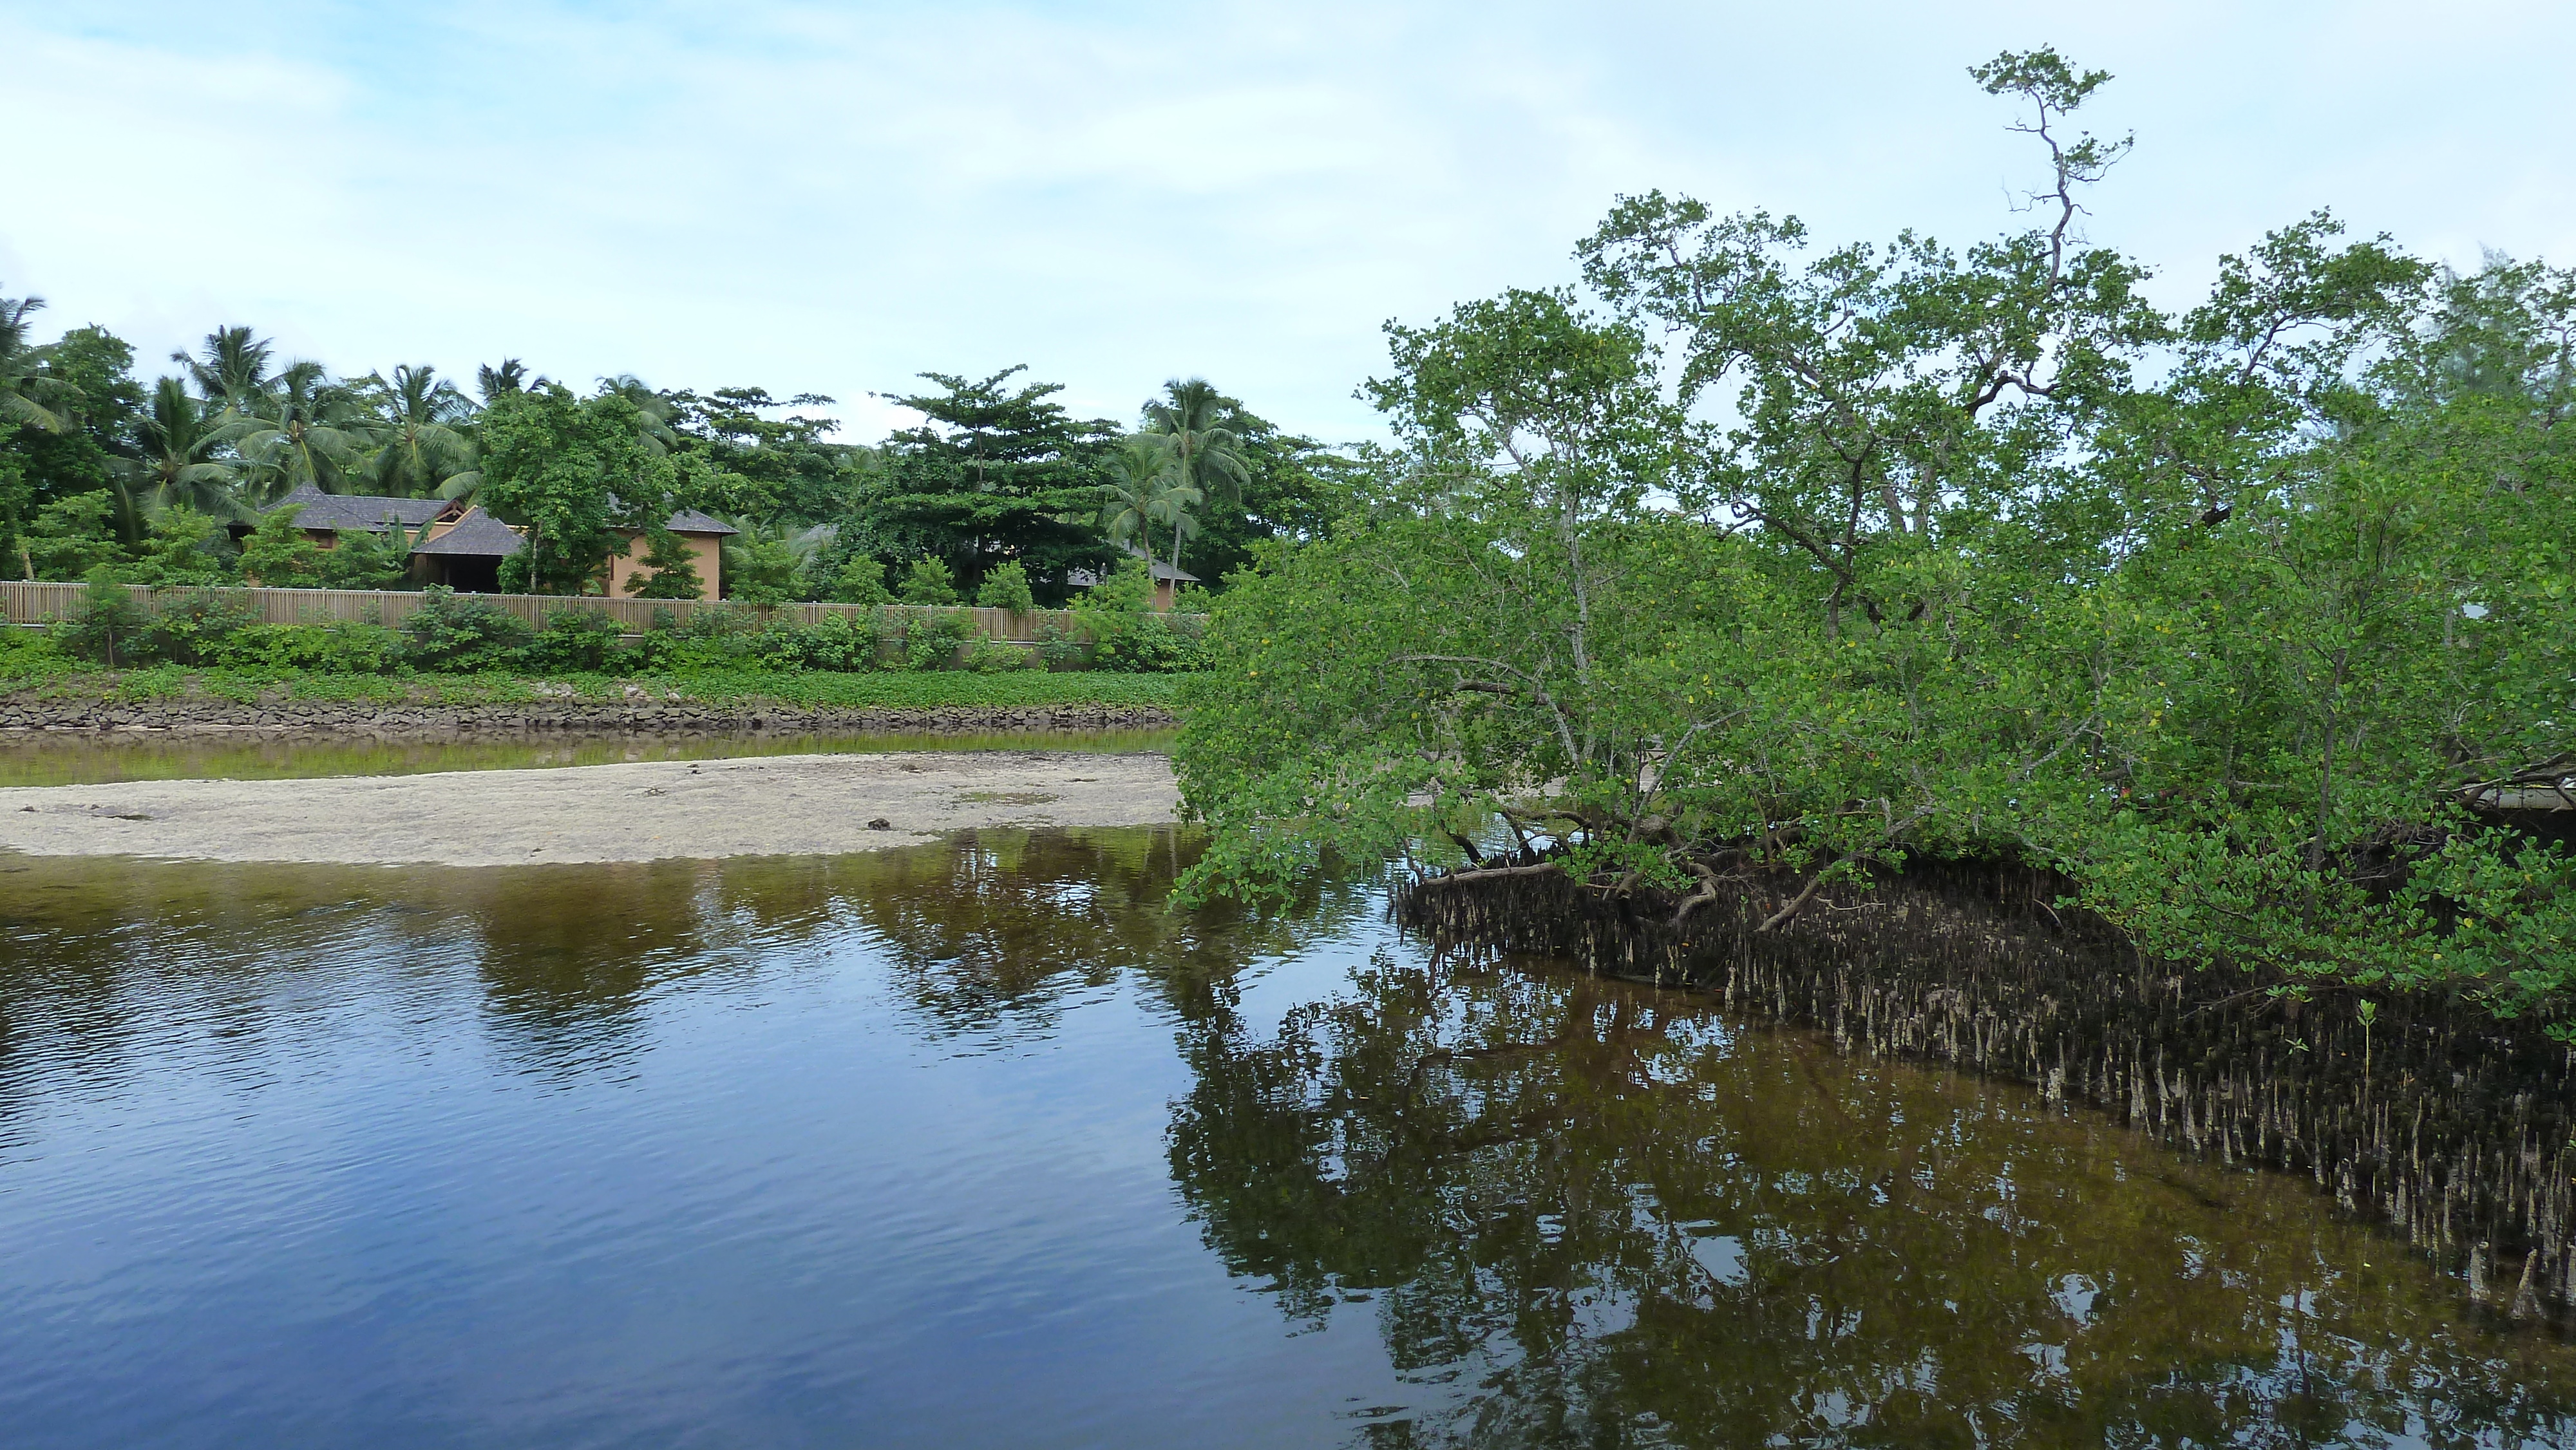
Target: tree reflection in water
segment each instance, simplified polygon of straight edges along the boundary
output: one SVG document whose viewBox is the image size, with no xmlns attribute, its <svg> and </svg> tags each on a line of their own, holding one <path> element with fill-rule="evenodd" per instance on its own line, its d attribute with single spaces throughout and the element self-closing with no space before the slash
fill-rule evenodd
<svg viewBox="0 0 2576 1450">
<path fill-rule="evenodd" d="M 108 1091 L 197 1068 L 244 1094 L 354 1030 L 382 1035 L 398 1059 L 468 1023 L 511 1075 L 594 1082 L 673 1033 L 665 999 L 710 984 L 748 1002 L 799 974 L 860 963 L 853 989 L 890 996 L 905 1030 L 963 1047 L 1029 1041 L 1113 985 L 1132 989 L 1147 1011 L 1140 1051 L 1173 1034 L 1188 1073 L 1168 1123 L 1168 1163 L 1183 1200 L 1227 1270 L 1274 1295 L 1292 1324 L 1376 1335 L 1412 1393 L 1354 1420 L 1352 1437 L 1376 1444 L 2495 1444 L 2576 1442 L 2556 1407 L 2576 1402 L 2576 1356 L 2545 1335 L 2464 1321 L 2457 1292 L 2367 1229 L 2337 1223 L 2304 1182 L 2185 1163 L 2092 1117 L 2059 1113 L 2020 1089 L 1837 1053 L 1814 1037 L 1746 1028 L 1694 997 L 1584 978 L 1541 964 L 1470 965 L 1391 944 L 1326 995 L 1244 969 L 1273 956 L 1387 940 L 1373 893 L 1343 888 L 1279 915 L 1168 912 L 1163 896 L 1194 844 L 1185 831 L 1000 832 L 868 856 L 489 871 L 288 868 L 0 859 L 0 1149 L 22 1134 L 21 1104 L 68 1081 Z"/>
<path fill-rule="evenodd" d="M 1991 1444 L 2245 1445 L 2563 1443 L 2569 1356 L 2554 1340 L 2461 1327 L 2451 1290 L 2366 1229 L 2332 1222 L 2303 1183 L 2182 1163 L 2098 1120 L 2065 1115 L 2014 1088 L 1838 1054 L 1814 1037 L 1741 1028 L 1710 1014 L 1704 1000 L 1540 969 L 1468 967 L 1382 953 L 1340 998 L 1298 1008 L 1266 1039 L 1218 1016 L 1191 1028 L 1185 1046 L 1196 1082 L 1170 1127 L 1170 1163 L 1208 1241 L 1235 1273 L 1269 1282 L 1290 1318 L 1318 1326 L 1364 1303 L 1423 1402 L 1365 1424 L 1369 1443 L 1523 1445 Z"/>
</svg>

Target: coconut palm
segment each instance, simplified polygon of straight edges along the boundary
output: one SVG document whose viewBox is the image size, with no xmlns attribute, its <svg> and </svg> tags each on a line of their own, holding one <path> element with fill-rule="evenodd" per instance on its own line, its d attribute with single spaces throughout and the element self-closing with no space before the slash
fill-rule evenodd
<svg viewBox="0 0 2576 1450">
<path fill-rule="evenodd" d="M 1174 486 L 1159 520 L 1171 524 L 1174 538 L 1172 564 L 1178 572 L 1183 537 L 1197 534 L 1196 522 L 1190 513 L 1214 491 L 1240 501 L 1242 485 L 1249 480 L 1249 468 L 1241 438 L 1225 421 L 1237 406 L 1203 378 L 1167 381 L 1163 397 L 1148 403 L 1144 411 L 1148 432 L 1166 438 L 1172 457 Z"/>
<path fill-rule="evenodd" d="M 1101 525 L 1113 543 L 1126 544 L 1142 539 L 1150 561 L 1154 526 L 1162 519 L 1160 499 L 1173 482 L 1173 455 L 1168 438 L 1160 434 L 1142 433 L 1126 437 L 1109 459 L 1110 482 L 1102 486 L 1103 506 Z"/>
<path fill-rule="evenodd" d="M 351 474 L 362 466 L 367 448 L 376 441 L 377 425 L 350 388 L 331 379 L 320 363 L 297 361 L 281 372 L 237 446 L 264 497 L 273 497 L 308 483 L 324 492 L 340 492 Z"/>
<path fill-rule="evenodd" d="M 131 473 L 144 490 L 143 505 L 151 512 L 181 506 L 223 520 L 255 517 L 235 488 L 237 469 L 235 463 L 218 455 L 237 437 L 243 423 L 193 395 L 180 377 L 160 378 L 135 429 L 143 456 L 130 462 Z"/>
<path fill-rule="evenodd" d="M 400 496 L 463 496 L 479 486 L 479 474 L 451 493 L 451 487 L 473 472 L 475 450 L 468 430 L 475 411 L 473 403 L 451 382 L 437 378 L 433 366 L 396 366 L 391 382 L 372 374 L 355 385 L 374 416 L 380 445 L 364 469 L 369 485 L 380 492 Z"/>
<path fill-rule="evenodd" d="M 30 426 L 46 432 L 60 432 L 67 420 L 48 401 L 58 402 L 75 394 L 65 383 L 45 377 L 42 367 L 49 350 L 32 344 L 29 317 L 46 306 L 42 298 L 29 297 L 22 299 L 0 298 L 0 429 L 12 425 Z"/>
<path fill-rule="evenodd" d="M 197 355 L 175 350 L 170 358 L 184 367 L 200 398 L 245 418 L 261 416 L 280 379 L 271 373 L 272 341 L 254 338 L 248 326 L 227 326 L 207 334 Z"/>
<path fill-rule="evenodd" d="M 672 401 L 633 375 L 620 375 L 602 380 L 602 392 L 619 395 L 633 405 L 639 414 L 637 435 L 657 453 L 666 453 L 677 444 L 677 436 L 667 422 L 674 412 Z"/>
<path fill-rule="evenodd" d="M 489 406 L 502 395 L 523 392 L 544 382 L 543 378 L 532 378 L 523 362 L 515 358 L 507 358 L 497 365 L 480 365 L 477 371 L 477 390 L 484 405 Z"/>
</svg>

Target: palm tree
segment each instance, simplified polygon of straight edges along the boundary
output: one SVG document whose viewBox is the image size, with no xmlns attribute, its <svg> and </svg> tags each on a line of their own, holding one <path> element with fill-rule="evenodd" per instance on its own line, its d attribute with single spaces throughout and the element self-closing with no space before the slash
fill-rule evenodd
<svg viewBox="0 0 2576 1450">
<path fill-rule="evenodd" d="M 1171 522 L 1174 533 L 1172 565 L 1178 573 L 1183 536 L 1198 532 L 1187 511 L 1202 503 L 1211 491 L 1220 491 L 1239 501 L 1250 472 L 1240 436 L 1225 423 L 1237 406 L 1203 378 L 1167 381 L 1164 397 L 1148 403 L 1144 411 L 1148 432 L 1167 438 L 1173 461 L 1174 485 L 1161 517 Z"/>
<path fill-rule="evenodd" d="M 532 378 L 523 362 L 515 358 L 507 358 L 497 365 L 480 365 L 477 371 L 477 389 L 483 404 L 489 406 L 502 395 L 523 392 L 544 382 L 544 378 Z"/>
<path fill-rule="evenodd" d="M 382 443 L 365 468 L 368 480 L 379 491 L 400 496 L 459 496 L 480 485 L 479 474 L 469 484 L 451 493 L 450 487 L 472 471 L 475 451 L 468 429 L 475 412 L 474 404 L 451 382 L 436 377 L 433 366 L 396 366 L 391 383 L 373 373 L 355 385 L 374 415 Z"/>
<path fill-rule="evenodd" d="M 602 392 L 619 395 L 633 405 L 639 414 L 637 435 L 657 453 L 666 453 L 677 444 L 677 436 L 667 422 L 674 412 L 672 401 L 633 375 L 620 375 L 602 380 Z"/>
<path fill-rule="evenodd" d="M 308 483 L 324 492 L 338 492 L 350 473 L 363 465 L 365 449 L 375 441 L 375 424 L 348 387 L 332 380 L 319 362 L 297 361 L 280 373 L 262 404 L 262 410 L 238 444 L 239 453 L 258 473 L 263 493 L 274 496 Z"/>
<path fill-rule="evenodd" d="M 29 317 L 46 305 L 42 298 L 19 299 L 0 298 L 0 426 L 27 425 L 46 432 L 60 432 L 67 420 L 41 400 L 73 394 L 68 385 L 43 375 L 42 366 L 50 350 L 31 344 Z"/>
<path fill-rule="evenodd" d="M 221 519 L 247 519 L 253 515 L 235 489 L 236 465 L 214 455 L 237 436 L 242 424 L 191 394 L 180 377 L 161 377 L 135 430 L 144 455 L 131 465 L 146 487 L 145 507 L 154 512 L 180 506 Z"/>
<path fill-rule="evenodd" d="M 270 373 L 272 341 L 254 338 L 248 325 L 217 328 L 204 339 L 199 355 L 175 350 L 170 359 L 185 367 L 201 398 L 243 417 L 261 416 L 280 379 Z"/>
<path fill-rule="evenodd" d="M 1141 538 L 1146 541 L 1147 558 L 1151 560 L 1151 528 L 1161 520 L 1161 497 L 1172 484 L 1174 460 L 1168 438 L 1161 434 L 1141 433 L 1126 437 L 1109 461 L 1110 482 L 1102 486 L 1104 504 L 1101 524 L 1113 543 L 1126 544 Z"/>
</svg>

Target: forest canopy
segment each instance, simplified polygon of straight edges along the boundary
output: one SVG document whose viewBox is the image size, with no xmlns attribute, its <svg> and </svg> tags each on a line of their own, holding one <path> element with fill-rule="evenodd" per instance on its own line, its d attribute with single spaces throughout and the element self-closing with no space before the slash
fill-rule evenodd
<svg viewBox="0 0 2576 1450">
<path fill-rule="evenodd" d="M 1135 554 L 1219 588 L 1259 542 L 1320 528 L 1320 497 L 1339 460 L 1311 440 L 1287 434 L 1202 379 L 1175 380 L 1141 407 L 1135 424 L 1073 417 L 1055 397 L 1061 385 L 1028 381 L 1013 367 L 984 378 L 926 372 L 922 391 L 886 395 L 924 418 L 873 445 L 836 441 L 829 397 L 745 387 L 659 389 L 624 374 L 583 389 L 533 374 L 515 358 L 480 368 L 471 391 L 424 363 L 348 377 L 316 361 L 285 359 L 249 325 L 222 325 L 147 384 L 132 345 L 95 326 L 39 341 L 42 298 L 0 299 L 0 579 L 112 579 L 153 586 L 240 582 L 246 537 L 295 489 L 478 503 L 522 531 L 532 547 L 511 561 L 505 587 L 571 594 L 597 588 L 607 553 L 675 508 L 700 509 L 737 528 L 724 555 L 724 593 L 756 605 L 819 598 L 881 600 L 918 564 L 935 560 L 967 598 L 1008 565 L 1049 603 Z M 404 543 L 362 548 L 295 582 L 349 588 L 403 587 Z"/>
<path fill-rule="evenodd" d="M 2082 199 L 2128 148 L 2077 130 L 2072 117 L 2107 78 L 2042 49 L 1975 68 L 2038 162 L 2021 229 L 1955 248 L 1910 231 L 1884 243 L 1819 244 L 1797 220 L 1655 193 L 1622 198 L 1577 249 L 1582 285 L 1474 300 L 1427 324 L 1389 324 L 1390 370 L 1367 387 L 1395 440 L 1361 460 L 1367 481 L 1313 542 L 1261 548 L 1258 575 L 1220 600 L 1178 753 L 1187 806 L 1216 831 L 1188 891 L 1276 897 L 1331 862 L 1374 863 L 1446 836 L 1470 871 L 1545 873 L 1687 914 L 1724 893 L 1750 893 L 1770 930 L 1919 857 L 2046 866 L 2150 957 L 2240 968 L 2292 989 L 2456 986 L 2501 1012 L 2576 1013 L 2576 872 L 2564 847 L 2470 808 L 2576 772 L 2576 438 L 2566 426 L 2576 368 L 2576 274 L 2502 257 L 2452 272 L 2314 213 L 2223 259 L 2206 299 L 2177 312 L 2151 302 L 2143 264 L 2086 236 Z"/>
</svg>

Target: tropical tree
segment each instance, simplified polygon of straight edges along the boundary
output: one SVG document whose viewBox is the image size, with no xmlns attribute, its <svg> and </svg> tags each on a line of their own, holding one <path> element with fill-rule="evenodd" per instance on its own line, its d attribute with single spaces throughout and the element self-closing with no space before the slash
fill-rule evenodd
<svg viewBox="0 0 2576 1450">
<path fill-rule="evenodd" d="M 337 493 L 365 466 L 368 448 L 377 441 L 380 426 L 351 387 L 331 378 L 321 363 L 297 360 L 277 376 L 273 388 L 253 402 L 259 409 L 237 446 L 263 493 L 272 498 L 307 483 L 326 493 Z"/>
<path fill-rule="evenodd" d="M 638 438 L 658 453 L 669 453 L 680 440 L 671 425 L 676 409 L 675 399 L 656 390 L 635 376 L 622 374 L 600 381 L 601 394 L 612 394 L 625 400 L 634 410 L 634 424 Z"/>
<path fill-rule="evenodd" d="M 270 340 L 255 338 L 249 326 L 223 326 L 208 334 L 197 353 L 174 351 L 170 360 L 182 365 L 201 399 L 246 418 L 266 415 L 268 399 L 279 381 L 271 372 L 273 345 Z"/>
<path fill-rule="evenodd" d="M 1161 501 L 1160 521 L 1170 524 L 1173 532 L 1172 566 L 1179 571 L 1183 538 L 1198 531 L 1191 513 L 1213 494 L 1221 494 L 1239 503 L 1250 472 L 1244 441 L 1228 421 L 1240 408 L 1204 378 L 1167 381 L 1163 396 L 1148 403 L 1143 411 L 1148 431 L 1164 438 L 1170 453 L 1174 481 Z"/>
<path fill-rule="evenodd" d="M 613 551 L 628 547 L 630 534 L 657 530 L 670 513 L 675 474 L 670 458 L 644 444 L 634 405 L 621 393 L 605 388 L 590 398 L 578 398 L 560 384 L 547 383 L 523 392 L 500 395 L 479 422 L 483 502 L 499 517 L 526 528 L 526 546 L 502 565 L 502 585 L 534 592 L 579 593 L 595 588 Z"/>
<path fill-rule="evenodd" d="M 32 427 L 47 432 L 59 432 L 65 424 L 60 414 L 46 403 L 49 397 L 59 397 L 62 387 L 44 374 L 43 366 L 49 351 L 33 343 L 29 318 L 47 304 L 39 297 L 19 299 L 0 298 L 0 425 Z"/>
<path fill-rule="evenodd" d="M 390 381 L 372 373 L 354 386 L 373 416 L 379 445 L 364 469 L 368 484 L 379 492 L 400 496 L 468 496 L 480 482 L 473 472 L 474 452 L 470 432 L 475 406 L 452 382 L 437 377 L 431 365 L 397 366 Z"/>
<path fill-rule="evenodd" d="M 1125 438 L 1108 460 L 1109 481 L 1100 486 L 1103 500 L 1101 526 L 1111 541 L 1123 545 L 1142 540 L 1150 555 L 1153 528 L 1161 518 L 1161 499 L 1172 482 L 1173 458 L 1168 437 L 1142 432 Z"/>
<path fill-rule="evenodd" d="M 485 364 L 477 368 L 477 391 L 483 404 L 488 407 L 504 394 L 524 392 L 531 388 L 542 385 L 545 380 L 531 375 L 523 362 L 515 358 L 507 358 L 497 365 Z"/>
<path fill-rule="evenodd" d="M 250 518 L 253 514 L 236 492 L 237 464 L 225 454 L 246 422 L 211 406 L 190 391 L 180 377 L 159 378 L 135 430 L 141 456 L 131 464 L 144 486 L 147 508 L 186 507 L 219 519 Z"/>
<path fill-rule="evenodd" d="M 925 415 L 922 426 L 893 433 L 884 446 L 881 472 L 871 472 L 854 502 L 851 521 L 887 557 L 929 552 L 945 558 L 963 579 L 976 582 L 990 562 L 1016 557 L 1036 576 L 1059 580 L 1068 568 L 1097 566 L 1108 554 L 1093 527 L 1104 463 L 1117 429 L 1105 420 L 1074 420 L 1054 397 L 1059 384 L 1010 385 L 1022 368 L 1012 367 L 979 380 L 944 374 L 924 374 L 940 391 L 887 399 Z"/>
</svg>

